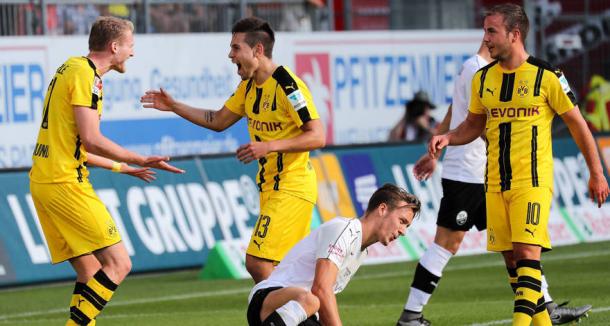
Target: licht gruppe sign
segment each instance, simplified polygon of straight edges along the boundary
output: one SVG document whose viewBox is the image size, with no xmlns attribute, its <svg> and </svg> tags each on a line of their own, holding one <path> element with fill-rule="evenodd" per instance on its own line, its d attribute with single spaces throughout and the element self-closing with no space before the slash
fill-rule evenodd
<svg viewBox="0 0 610 326">
<path fill-rule="evenodd" d="M 115 220 L 132 260 L 135 272 L 200 266 L 205 264 L 212 249 L 221 242 L 240 243 L 249 238 L 260 211 L 258 190 L 255 183 L 256 164 L 243 165 L 232 156 L 175 160 L 174 164 L 188 172 L 182 175 L 160 172 L 156 181 L 148 185 L 137 179 L 94 168 L 90 177 L 97 193 Z M 376 245 L 370 247 L 367 264 L 414 260 L 419 258 L 434 238 L 436 217 L 442 193 L 439 168 L 428 182 L 420 182 L 413 177 L 412 170 L 414 163 L 425 151 L 425 145 L 388 144 L 327 149 L 315 154 L 312 160 L 318 179 L 319 194 L 313 226 L 317 225 L 318 216 L 322 223 L 336 216 L 358 217 L 362 214 L 373 191 L 386 182 L 398 184 L 419 197 L 422 203 L 421 215 L 409 229 L 406 236 L 388 246 Z M 27 171 L 0 173 L 0 251 L 0 286 L 67 278 L 73 277 L 68 262 L 52 266 L 29 190 Z M 588 174 L 584 159 L 571 139 L 558 139 L 553 142 L 555 153 L 554 166 L 555 188 L 549 228 L 553 246 L 595 241 L 610 240 L 610 204 L 604 204 L 600 210 L 587 197 Z M 486 252 L 486 232 L 468 232 L 460 250 L 461 255 Z"/>
</svg>

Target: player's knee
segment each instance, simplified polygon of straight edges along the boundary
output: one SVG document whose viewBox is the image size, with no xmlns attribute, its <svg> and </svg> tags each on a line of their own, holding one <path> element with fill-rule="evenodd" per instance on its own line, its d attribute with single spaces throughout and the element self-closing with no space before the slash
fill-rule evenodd
<svg viewBox="0 0 610 326">
<path fill-rule="evenodd" d="M 319 298 L 312 293 L 308 291 L 304 291 L 304 292 L 298 295 L 295 300 L 301 305 L 306 312 L 308 316 L 310 316 L 319 310 L 320 304 Z"/>
<path fill-rule="evenodd" d="M 93 278 L 94 275 L 99 271 L 100 267 L 100 265 L 92 265 L 90 266 L 84 266 L 76 270 L 77 274 L 77 280 L 84 283 Z"/>
<path fill-rule="evenodd" d="M 119 283 L 128 275 L 132 268 L 132 263 L 130 257 L 124 258 L 112 261 L 112 263 L 108 264 L 107 267 L 112 275 L 108 275 L 117 283 Z"/>
<path fill-rule="evenodd" d="M 455 255 L 458 251 L 463 240 L 465 233 L 464 231 L 459 231 L 451 230 L 446 228 L 440 229 L 440 226 L 435 237 L 434 242 L 438 245 L 451 253 L 451 254 Z"/>
<path fill-rule="evenodd" d="M 442 247 L 453 255 L 455 255 L 458 251 L 460 247 L 461 243 L 461 241 L 448 241 L 442 245 L 440 246 Z"/>
<path fill-rule="evenodd" d="M 128 256 L 120 265 L 121 272 L 124 276 L 124 277 L 128 275 L 131 272 L 132 268 L 132 262 L 130 258 Z"/>
<path fill-rule="evenodd" d="M 540 254 L 541 250 L 539 246 L 524 244 L 519 244 L 513 243 L 513 249 L 512 253 L 514 261 L 517 262 L 521 260 L 540 260 Z"/>
</svg>

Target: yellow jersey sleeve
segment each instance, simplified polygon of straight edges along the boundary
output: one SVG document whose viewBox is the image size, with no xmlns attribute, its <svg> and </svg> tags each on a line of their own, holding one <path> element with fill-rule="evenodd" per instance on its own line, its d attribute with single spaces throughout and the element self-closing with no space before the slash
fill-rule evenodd
<svg viewBox="0 0 610 326">
<path fill-rule="evenodd" d="M 549 85 L 548 96 L 547 100 L 550 107 L 556 112 L 561 115 L 561 114 L 565 113 L 575 107 L 575 98 L 570 88 L 568 81 L 560 70 L 556 70 L 555 73 L 547 74 L 550 75 L 548 85 Z"/>
<path fill-rule="evenodd" d="M 70 104 L 74 106 L 80 106 L 97 109 L 97 99 L 100 94 L 101 88 L 101 79 L 95 75 L 93 70 L 84 66 L 80 66 L 71 74 L 70 95 Z"/>
<path fill-rule="evenodd" d="M 249 80 L 240 82 L 235 92 L 227 100 L 224 105 L 231 111 L 241 116 L 246 116 L 245 109 L 245 100 L 247 88 L 252 87 L 253 80 Z"/>
<path fill-rule="evenodd" d="M 305 123 L 311 120 L 320 119 L 310 91 L 305 83 L 299 78 L 295 78 L 293 77 L 297 84 L 297 89 L 289 93 L 282 93 L 285 95 L 280 98 L 282 102 L 282 107 L 288 108 L 288 113 L 299 128 Z M 285 88 L 283 89 L 286 91 L 290 91 Z"/>
<path fill-rule="evenodd" d="M 481 76 L 483 71 L 479 70 L 473 77 L 471 84 L 471 92 L 469 106 L 469 111 L 475 114 L 486 114 L 487 112 L 485 107 L 481 101 L 481 98 L 480 94 L 481 90 Z"/>
</svg>

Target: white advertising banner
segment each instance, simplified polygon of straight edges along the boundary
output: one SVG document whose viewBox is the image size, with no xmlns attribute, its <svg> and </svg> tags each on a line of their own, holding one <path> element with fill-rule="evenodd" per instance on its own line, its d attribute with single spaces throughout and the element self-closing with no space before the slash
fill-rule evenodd
<svg viewBox="0 0 610 326">
<path fill-rule="evenodd" d="M 441 116 L 451 99 L 454 80 L 463 61 L 478 49 L 482 32 L 472 31 L 377 32 L 341 32 L 294 34 L 278 34 L 274 52 L 274 62 L 288 66 L 308 84 L 321 117 L 326 125 L 328 144 L 345 144 L 384 141 L 390 128 L 404 113 L 404 105 L 419 89 L 427 91 L 439 108 L 436 115 Z M 243 120 L 223 133 L 209 131 L 184 121 L 174 115 L 141 108 L 139 100 L 146 90 L 163 87 L 178 99 L 199 107 L 219 109 L 234 90 L 239 82 L 235 67 L 228 58 L 230 34 L 204 34 L 136 35 L 135 56 L 127 62 L 127 73 L 110 72 L 103 76 L 104 100 L 102 131 L 116 142 L 144 154 L 182 155 L 208 153 L 230 152 L 249 140 Z M 40 122 L 46 88 L 56 69 L 69 57 L 87 54 L 87 36 L 72 37 L 0 37 L 0 168 L 29 166 Z"/>
<path fill-rule="evenodd" d="M 315 102 L 328 132 L 327 143 L 342 144 L 363 143 L 385 141 L 391 128 L 403 115 L 405 105 L 418 90 L 428 91 L 432 101 L 442 108 L 446 108 L 451 101 L 454 81 L 464 61 L 478 50 L 482 36 L 480 31 L 422 31 L 418 32 L 386 32 L 332 33 L 297 35 L 291 37 L 297 74 L 308 84 L 312 91 Z"/>
</svg>

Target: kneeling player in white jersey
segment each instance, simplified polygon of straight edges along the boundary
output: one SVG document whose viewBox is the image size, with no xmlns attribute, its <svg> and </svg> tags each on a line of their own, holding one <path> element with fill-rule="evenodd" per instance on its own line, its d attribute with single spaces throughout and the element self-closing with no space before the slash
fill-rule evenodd
<svg viewBox="0 0 610 326">
<path fill-rule="evenodd" d="M 367 247 L 377 242 L 387 245 L 405 233 L 420 209 L 420 202 L 417 197 L 392 184 L 386 184 L 377 190 L 369 200 L 368 207 L 363 217 L 359 219 L 353 219 L 338 217 L 326 222 L 294 246 L 267 279 L 255 285 L 250 294 L 247 315 L 249 326 L 264 325 L 336 325 L 341 324 L 335 294 L 342 291 L 367 255 Z M 319 313 L 320 323 L 316 317 L 315 312 Z"/>
</svg>

